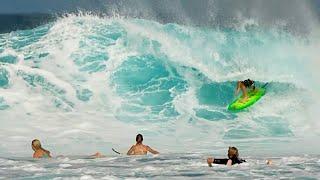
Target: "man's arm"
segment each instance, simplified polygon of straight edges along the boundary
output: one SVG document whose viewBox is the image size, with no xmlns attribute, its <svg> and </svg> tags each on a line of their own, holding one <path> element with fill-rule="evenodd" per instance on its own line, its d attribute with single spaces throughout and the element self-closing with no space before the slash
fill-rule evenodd
<svg viewBox="0 0 320 180">
<path fill-rule="evenodd" d="M 45 151 L 50 159 L 51 158 L 53 157 L 50 155 L 50 151 L 46 150 Z"/>
<path fill-rule="evenodd" d="M 239 80 L 237 83 L 237 86 L 235 90 L 234 95 L 237 96 L 239 94 L 240 90 L 240 86 L 241 82 Z"/>
<path fill-rule="evenodd" d="M 148 151 L 153 154 L 159 154 L 159 152 L 155 150 L 154 150 L 148 146 L 147 147 L 147 151 Z"/>
<path fill-rule="evenodd" d="M 228 160 L 226 165 L 228 166 L 232 166 L 232 160 L 230 159 Z"/>
<path fill-rule="evenodd" d="M 214 158 L 208 158 L 207 161 L 209 167 L 212 167 L 212 163 L 214 162 Z"/>
<path fill-rule="evenodd" d="M 132 155 L 134 149 L 134 145 L 128 150 L 127 155 Z"/>
</svg>

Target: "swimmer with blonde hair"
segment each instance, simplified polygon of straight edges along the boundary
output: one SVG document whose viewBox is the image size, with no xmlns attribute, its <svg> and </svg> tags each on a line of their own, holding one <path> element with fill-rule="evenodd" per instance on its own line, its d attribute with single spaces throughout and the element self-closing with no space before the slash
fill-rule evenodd
<svg viewBox="0 0 320 180">
<path fill-rule="evenodd" d="M 42 148 L 40 141 L 38 139 L 34 139 L 31 144 L 31 146 L 34 151 L 33 158 L 51 158 L 50 151 L 46 150 L 47 149 Z"/>
<path fill-rule="evenodd" d="M 33 140 L 31 145 L 33 150 L 34 150 L 33 158 L 52 158 L 51 154 L 50 156 L 50 151 L 46 150 L 47 149 L 42 148 L 40 141 L 37 139 L 35 139 Z M 105 156 L 99 152 L 98 152 L 94 154 L 89 156 L 89 158 L 103 158 L 107 156 Z M 62 156 L 56 156 L 59 157 L 65 157 L 61 155 Z"/>
<path fill-rule="evenodd" d="M 231 166 L 235 164 L 240 164 L 244 162 L 246 162 L 247 161 L 243 159 L 239 159 L 239 153 L 237 148 L 235 147 L 229 147 L 228 152 L 228 158 L 222 159 L 211 158 L 211 157 L 207 159 L 207 162 L 210 168 L 211 166 L 212 168 L 212 164 L 221 164 L 229 166 Z M 273 164 L 272 160 L 268 159 L 267 161 L 266 159 L 266 163 L 267 165 L 271 165 Z"/>
<path fill-rule="evenodd" d="M 236 147 L 229 147 L 228 152 L 228 158 L 223 159 L 209 158 L 208 157 L 207 162 L 208 164 L 211 168 L 212 164 L 223 164 L 229 166 L 231 166 L 235 164 L 240 164 L 247 161 L 243 160 L 244 159 L 239 159 L 239 155 L 238 150 Z"/>
</svg>

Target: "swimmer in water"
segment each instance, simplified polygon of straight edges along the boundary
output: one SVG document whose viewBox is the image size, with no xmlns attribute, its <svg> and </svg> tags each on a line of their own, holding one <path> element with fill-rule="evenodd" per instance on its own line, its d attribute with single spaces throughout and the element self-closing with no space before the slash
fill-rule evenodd
<svg viewBox="0 0 320 180">
<path fill-rule="evenodd" d="M 47 149 L 42 148 L 40 141 L 38 139 L 34 139 L 32 142 L 31 146 L 34 151 L 33 158 L 51 158 L 50 151 L 46 150 Z"/>
<path fill-rule="evenodd" d="M 51 154 L 50 156 L 50 151 L 46 150 L 47 149 L 42 148 L 40 141 L 38 139 L 34 139 L 31 144 L 31 146 L 34 151 L 33 158 L 52 158 Z M 104 155 L 99 152 L 98 152 L 94 154 L 88 157 L 92 158 L 101 158 L 105 157 Z M 61 155 L 59 156 L 56 157 L 65 157 Z"/>
<path fill-rule="evenodd" d="M 153 154 L 158 154 L 160 153 L 155 150 L 154 150 L 148 146 L 143 144 L 142 141 L 143 143 L 143 136 L 140 134 L 139 133 L 136 137 L 136 144 L 131 147 L 127 153 L 127 155 L 146 155 L 148 151 L 149 152 Z"/>
<path fill-rule="evenodd" d="M 207 159 L 207 164 L 208 162 L 209 167 L 212 167 L 212 164 L 221 164 L 229 166 L 231 166 L 235 164 L 240 164 L 247 161 L 243 160 L 244 159 L 239 159 L 239 155 L 238 150 L 236 147 L 229 147 L 228 154 L 228 158 L 220 159 L 215 158 L 211 158 L 211 157 Z"/>
</svg>

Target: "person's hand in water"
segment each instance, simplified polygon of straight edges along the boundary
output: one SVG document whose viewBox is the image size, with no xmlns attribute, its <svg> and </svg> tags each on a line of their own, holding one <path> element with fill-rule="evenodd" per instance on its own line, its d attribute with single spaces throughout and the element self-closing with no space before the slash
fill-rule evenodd
<svg viewBox="0 0 320 180">
<path fill-rule="evenodd" d="M 94 153 L 96 154 L 91 155 L 91 157 L 96 158 L 102 158 L 107 157 L 99 152 Z"/>
<path fill-rule="evenodd" d="M 214 158 L 211 158 L 211 157 L 207 159 L 208 166 L 211 167 L 212 167 L 212 163 L 214 162 Z"/>
<path fill-rule="evenodd" d="M 272 165 L 273 161 L 272 163 L 272 160 L 268 159 L 267 161 L 266 159 L 266 164 L 268 165 Z"/>
</svg>

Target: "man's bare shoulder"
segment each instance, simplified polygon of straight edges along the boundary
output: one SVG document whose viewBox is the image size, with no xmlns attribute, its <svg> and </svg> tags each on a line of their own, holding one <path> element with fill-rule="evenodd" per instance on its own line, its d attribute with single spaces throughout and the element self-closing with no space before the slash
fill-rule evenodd
<svg viewBox="0 0 320 180">
<path fill-rule="evenodd" d="M 38 158 L 42 157 L 43 153 L 42 151 L 38 151 L 34 152 L 33 156 L 34 158 Z"/>
</svg>

